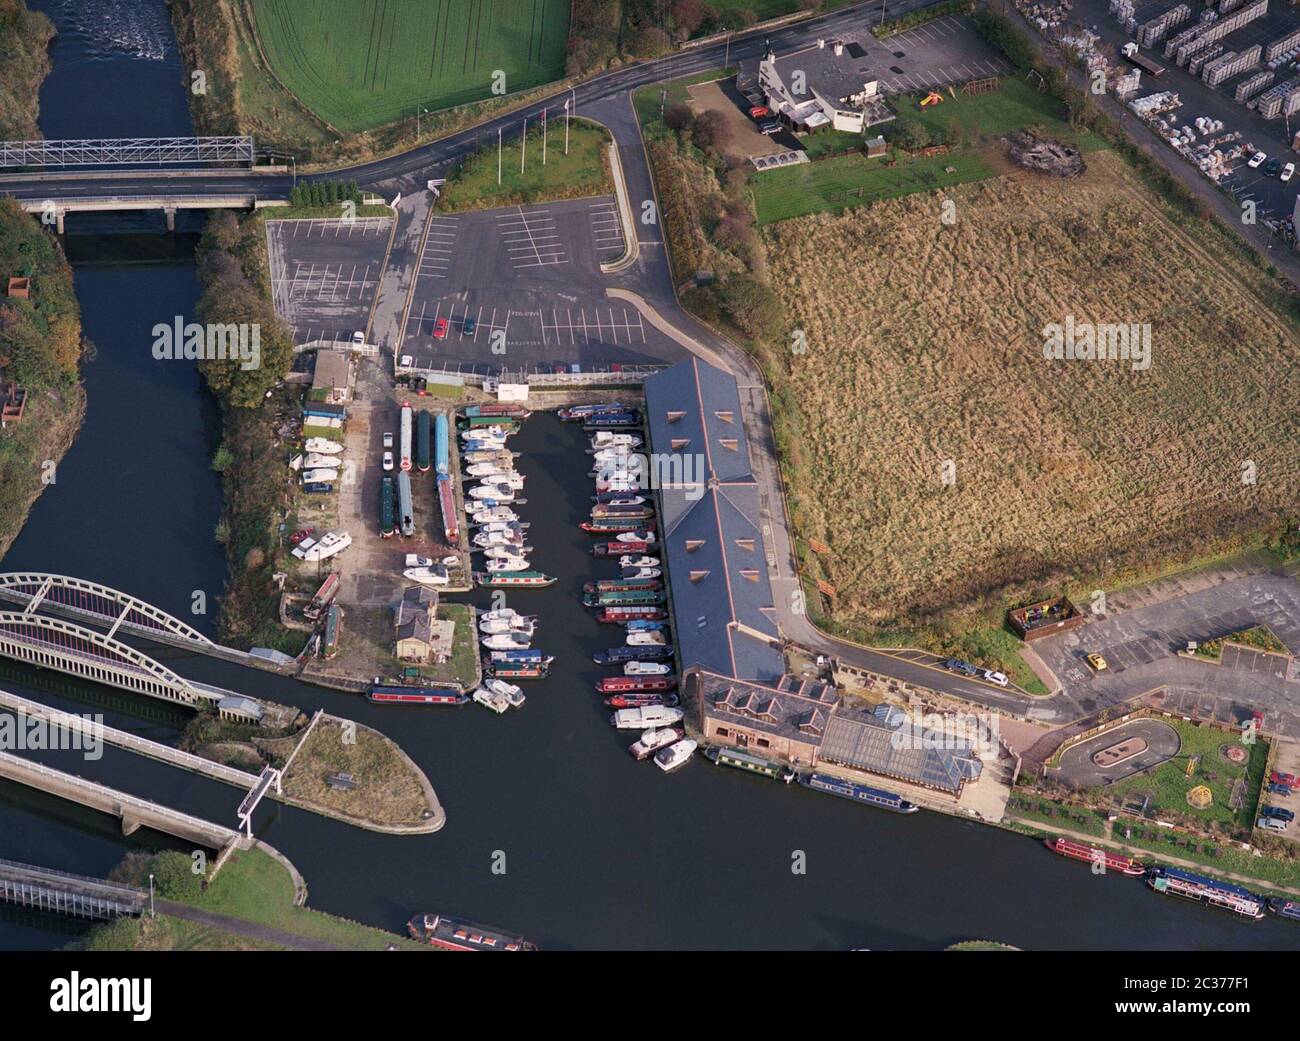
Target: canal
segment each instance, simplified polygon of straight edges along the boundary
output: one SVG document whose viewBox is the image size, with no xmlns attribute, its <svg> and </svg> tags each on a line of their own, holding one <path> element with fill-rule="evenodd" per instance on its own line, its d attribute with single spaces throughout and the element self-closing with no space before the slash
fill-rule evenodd
<svg viewBox="0 0 1300 1041">
<path fill-rule="evenodd" d="M 430 777 L 449 816 L 443 831 L 424 837 L 382 837 L 268 802 L 257 814 L 257 833 L 292 859 L 308 880 L 314 907 L 398 931 L 416 910 L 436 910 L 509 926 L 549 948 L 933 948 L 965 938 L 991 938 L 1028 948 L 1274 948 L 1295 944 L 1294 924 L 1271 919 L 1253 924 L 1152 894 L 1135 880 L 1093 877 L 1083 866 L 1054 857 L 1030 839 L 930 813 L 898 817 L 695 761 L 670 777 L 626 754 L 634 734 L 614 732 L 592 686 L 601 671 L 589 660 L 611 637 L 580 604 L 582 581 L 613 572 L 588 555 L 590 540 L 577 529 L 592 492 L 580 429 L 535 415 L 511 445 L 522 454 L 535 565 L 562 580 L 549 590 L 511 593 L 510 606 L 542 616 L 537 643 L 557 658 L 551 679 L 526 686 L 527 706 L 499 718 L 476 706 L 427 710 L 373 706 L 354 697 L 164 648 L 156 654 L 188 676 L 309 709 L 321 707 L 376 727 L 400 742 Z M 98 351 L 84 371 L 90 403 L 86 426 L 1 567 L 62 571 L 128 590 L 187 618 L 193 590 L 219 592 L 225 567 L 213 535 L 221 492 L 210 465 L 215 433 L 210 406 L 192 367 L 152 360 L 147 332 L 154 322 L 192 314 L 198 291 L 192 263 L 146 259 L 184 250 L 146 236 L 144 227 L 106 239 L 104 227 L 70 222 L 68 236 L 86 328 Z M 40 116 L 46 137 L 188 132 L 180 67 L 161 0 L 103 4 L 122 46 L 110 48 L 83 19 L 100 5 L 42 3 L 62 29 Z M 0 856 L 101 875 L 131 849 L 174 843 L 143 831 L 125 840 L 113 820 L 13 786 L 0 786 Z M 238 791 L 110 748 L 96 763 L 58 752 L 29 753 L 44 761 L 233 826 Z M 173 741 L 185 719 L 173 709 L 14 666 L 1 666 L 0 685 L 68 710 L 103 712 L 108 724 Z M 0 912 L 0 949 L 53 948 L 69 941 L 68 924 Z M 112 113 L 81 105 L 112 87 Z M 427 478 L 419 479 L 416 494 L 432 494 Z"/>
</svg>

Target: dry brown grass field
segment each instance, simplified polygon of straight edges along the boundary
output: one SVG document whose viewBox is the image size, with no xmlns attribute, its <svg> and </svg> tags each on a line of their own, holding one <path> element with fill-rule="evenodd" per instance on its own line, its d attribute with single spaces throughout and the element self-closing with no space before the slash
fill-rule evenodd
<svg viewBox="0 0 1300 1041">
<path fill-rule="evenodd" d="M 903 624 L 994 597 L 1012 599 L 1082 581 L 1102 584 L 1249 543 L 1300 502 L 1300 335 L 1267 307 L 1268 280 L 1230 251 L 1209 247 L 1217 232 L 1193 237 L 1168 220 L 1164 206 L 1115 155 L 1096 152 L 1081 179 L 1057 182 L 1021 172 L 952 190 L 958 222 L 941 224 L 939 195 L 916 195 L 846 212 L 784 221 L 766 230 L 774 284 L 807 337 L 806 353 L 791 355 L 789 384 L 777 390 L 796 405 L 787 417 L 787 471 L 797 532 L 832 547 L 812 568 L 838 589 L 831 617 L 847 625 Z M 1043 327 L 1070 315 L 1079 323 L 1152 323 L 1151 368 L 1134 372 L 1129 362 L 1045 360 Z M 955 464 L 956 485 L 943 486 L 943 461 Z M 1254 464 L 1255 484 L 1242 481 L 1246 465 Z"/>
</svg>

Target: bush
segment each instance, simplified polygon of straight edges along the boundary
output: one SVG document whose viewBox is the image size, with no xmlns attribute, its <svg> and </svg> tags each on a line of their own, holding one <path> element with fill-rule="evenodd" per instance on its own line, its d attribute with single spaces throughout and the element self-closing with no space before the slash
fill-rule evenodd
<svg viewBox="0 0 1300 1041">
<path fill-rule="evenodd" d="M 201 896 L 204 876 L 194 872 L 194 862 L 188 855 L 175 851 L 168 851 L 159 854 L 154 860 L 151 870 L 155 877 L 155 884 L 157 895 L 166 898 L 184 901 L 195 901 Z"/>
<path fill-rule="evenodd" d="M 785 323 L 784 308 L 780 300 L 767 285 L 747 273 L 737 273 L 726 278 L 719 287 L 720 300 L 723 310 L 733 323 L 749 337 L 756 339 L 778 335 L 783 331 Z"/>
<path fill-rule="evenodd" d="M 930 146 L 933 140 L 930 129 L 918 120 L 905 116 L 900 116 L 894 123 L 890 131 L 892 140 L 900 147 L 909 151 L 921 149 Z"/>
</svg>

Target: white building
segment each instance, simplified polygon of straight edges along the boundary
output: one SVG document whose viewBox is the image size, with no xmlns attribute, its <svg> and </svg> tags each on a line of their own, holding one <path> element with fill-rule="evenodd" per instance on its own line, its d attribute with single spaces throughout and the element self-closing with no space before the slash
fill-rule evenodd
<svg viewBox="0 0 1300 1041">
<path fill-rule="evenodd" d="M 770 109 L 797 132 L 812 131 L 826 127 L 845 132 L 860 133 L 868 126 L 892 118 L 878 87 L 878 82 L 866 61 L 867 53 L 858 42 L 820 39 L 814 45 L 778 56 L 770 46 L 758 66 L 758 84 Z"/>
</svg>

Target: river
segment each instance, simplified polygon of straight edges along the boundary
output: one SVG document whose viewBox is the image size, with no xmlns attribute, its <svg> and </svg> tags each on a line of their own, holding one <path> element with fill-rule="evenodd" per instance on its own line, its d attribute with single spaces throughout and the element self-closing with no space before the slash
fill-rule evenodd
<svg viewBox="0 0 1300 1041">
<path fill-rule="evenodd" d="M 577 525 L 591 496 L 579 429 L 536 415 L 518 437 L 536 565 L 563 579 L 550 590 L 512 594 L 512 606 L 541 616 L 538 644 L 557 657 L 551 680 L 526 686 L 527 706 L 500 718 L 476 707 L 424 710 L 373 706 L 357 698 L 165 648 L 157 653 L 185 675 L 309 709 L 320 706 L 379 728 L 397 740 L 429 775 L 449 815 L 445 829 L 429 837 L 382 837 L 271 803 L 256 818 L 257 833 L 292 859 L 309 882 L 311 906 L 398 931 L 417 909 L 442 911 L 516 928 L 547 948 L 933 948 L 966 938 L 992 938 L 1027 948 L 1278 948 L 1295 944 L 1294 924 L 1272 919 L 1253 924 L 1151 893 L 1136 880 L 1097 876 L 1009 832 L 929 813 L 898 817 L 696 761 L 670 777 L 627 756 L 632 735 L 613 732 L 591 684 L 601 674 L 589 658 L 610 636 L 580 604 L 581 583 L 600 572 Z M 99 356 L 84 369 L 90 407 L 85 427 L 2 567 L 51 570 L 104 581 L 187 618 L 195 589 L 215 600 L 225 569 L 213 532 L 220 506 L 220 486 L 210 468 L 214 434 L 210 404 L 192 367 L 152 360 L 147 332 L 154 322 L 191 314 L 198 290 L 192 263 L 141 260 L 164 252 L 160 237 L 83 235 L 82 230 L 124 230 L 69 220 L 69 249 L 74 265 L 85 325 Z M 112 3 L 120 46 L 107 48 L 80 14 L 99 5 L 41 4 L 60 25 L 53 72 L 42 94 L 41 126 L 47 137 L 188 132 L 180 64 L 161 0 Z M 125 840 L 112 820 L 12 786 L 0 786 L 0 856 L 100 875 L 131 849 L 172 843 L 143 831 Z M 42 760 L 230 825 L 240 794 L 234 789 L 110 749 L 98 763 L 59 753 L 32 753 Z M 14 666 L 0 666 L 0 685 L 67 709 L 103 712 L 107 723 L 173 741 L 184 721 L 172 708 Z M 0 949 L 53 948 L 78 929 L 43 917 L 0 913 Z M 113 91 L 111 112 L 81 103 Z M 211 632 L 211 614 L 195 622 Z"/>
</svg>

